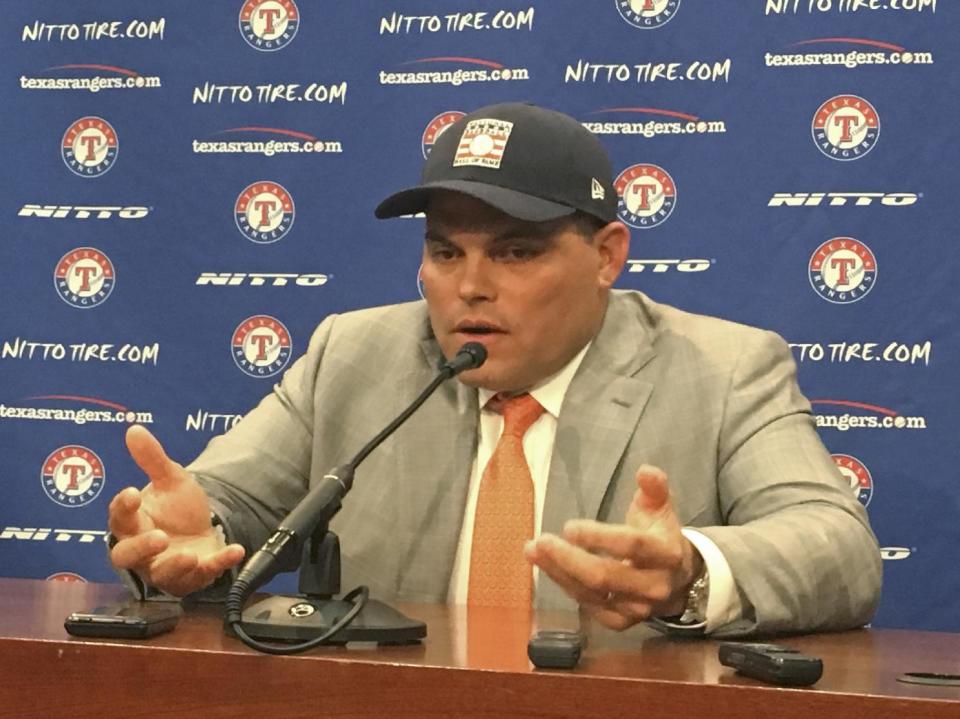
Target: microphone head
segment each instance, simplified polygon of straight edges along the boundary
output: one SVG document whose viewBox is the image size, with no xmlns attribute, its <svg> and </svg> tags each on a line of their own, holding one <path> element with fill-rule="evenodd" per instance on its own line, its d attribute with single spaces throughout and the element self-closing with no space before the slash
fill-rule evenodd
<svg viewBox="0 0 960 719">
<path fill-rule="evenodd" d="M 443 365 L 443 369 L 449 372 L 449 376 L 453 376 L 463 371 L 480 367 L 485 361 L 487 357 L 487 351 L 483 344 L 476 342 L 468 342 L 459 349 L 454 357 Z"/>
<path fill-rule="evenodd" d="M 466 354 L 470 356 L 472 363 L 464 369 L 472 369 L 477 368 L 483 365 L 487 357 L 487 351 L 484 345 L 478 342 L 470 342 L 463 345 L 458 351 L 457 355 Z"/>
</svg>

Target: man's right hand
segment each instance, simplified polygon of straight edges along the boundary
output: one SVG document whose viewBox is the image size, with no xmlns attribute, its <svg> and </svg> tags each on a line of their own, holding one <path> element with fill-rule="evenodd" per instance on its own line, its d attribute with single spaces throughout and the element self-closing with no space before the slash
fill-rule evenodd
<svg viewBox="0 0 960 719">
<path fill-rule="evenodd" d="M 109 555 L 115 568 L 134 571 L 146 584 L 177 596 L 182 596 L 206 587 L 224 572 L 242 561 L 245 549 L 239 544 L 225 545 L 221 535 L 211 524 L 209 502 L 202 488 L 182 466 L 170 459 L 157 439 L 144 427 L 136 425 L 127 430 L 126 441 L 129 452 L 137 464 L 147 475 L 149 482 L 141 491 L 129 486 L 114 497 L 109 508 L 109 529 L 117 540 Z"/>
</svg>

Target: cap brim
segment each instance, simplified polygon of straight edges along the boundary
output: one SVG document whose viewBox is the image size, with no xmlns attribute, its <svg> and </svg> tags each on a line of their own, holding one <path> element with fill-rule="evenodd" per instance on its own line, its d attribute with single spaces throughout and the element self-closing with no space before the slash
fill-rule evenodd
<svg viewBox="0 0 960 719">
<path fill-rule="evenodd" d="M 555 219 L 572 214 L 576 209 L 509 189 L 483 183 L 464 180 L 449 180 L 433 182 L 400 191 L 383 200 L 375 210 L 376 217 L 382 219 L 414 214 L 426 211 L 430 196 L 437 190 L 449 190 L 469 195 L 490 205 L 504 213 L 518 219 L 535 222 L 541 222 Z"/>
</svg>

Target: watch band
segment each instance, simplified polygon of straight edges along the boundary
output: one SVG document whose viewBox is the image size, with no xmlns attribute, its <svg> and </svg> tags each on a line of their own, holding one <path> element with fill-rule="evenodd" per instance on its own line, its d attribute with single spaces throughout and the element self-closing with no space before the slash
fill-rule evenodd
<svg viewBox="0 0 960 719">
<path fill-rule="evenodd" d="M 675 622 L 679 624 L 697 624 L 705 622 L 707 618 L 707 607 L 709 595 L 709 574 L 705 567 L 703 573 L 689 586 L 685 610 Z"/>
</svg>

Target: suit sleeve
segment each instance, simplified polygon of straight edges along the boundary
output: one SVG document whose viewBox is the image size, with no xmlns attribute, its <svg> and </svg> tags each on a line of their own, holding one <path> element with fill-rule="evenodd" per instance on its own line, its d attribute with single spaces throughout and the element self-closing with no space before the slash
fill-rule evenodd
<svg viewBox="0 0 960 719">
<path fill-rule="evenodd" d="M 730 566 L 744 609 L 741 619 L 719 630 L 715 635 L 732 636 L 746 633 L 833 630 L 862 626 L 872 618 L 880 595 L 881 561 L 878 545 L 864 511 L 818 437 L 808 401 L 800 393 L 796 380 L 796 367 L 787 344 L 774 333 L 763 332 L 757 341 L 746 343 L 731 377 L 717 451 L 719 500 L 725 526 L 697 528 L 719 547 Z"/>
<path fill-rule="evenodd" d="M 315 330 L 305 354 L 295 362 L 269 394 L 230 431 L 212 440 L 201 454 L 188 467 L 209 496 L 214 511 L 221 519 L 230 540 L 241 544 L 249 551 L 260 547 L 270 533 L 307 491 L 311 469 L 314 425 L 314 397 L 324 355 L 336 317 L 331 315 Z"/>
</svg>

